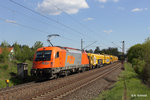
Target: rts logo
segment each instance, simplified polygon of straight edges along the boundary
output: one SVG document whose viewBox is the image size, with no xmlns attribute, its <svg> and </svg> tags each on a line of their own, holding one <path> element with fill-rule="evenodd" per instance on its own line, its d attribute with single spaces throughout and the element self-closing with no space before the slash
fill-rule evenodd
<svg viewBox="0 0 150 100">
<path fill-rule="evenodd" d="M 75 57 L 68 55 L 67 59 L 67 63 L 72 64 L 74 64 Z"/>
</svg>

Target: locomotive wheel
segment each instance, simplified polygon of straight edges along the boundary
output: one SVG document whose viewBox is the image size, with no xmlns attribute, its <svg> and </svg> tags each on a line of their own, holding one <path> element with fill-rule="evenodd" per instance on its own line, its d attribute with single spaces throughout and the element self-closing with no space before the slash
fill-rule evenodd
<svg viewBox="0 0 150 100">
<path fill-rule="evenodd" d="M 59 78 L 59 75 L 57 74 L 53 74 L 51 78 L 51 79 L 55 79 Z"/>
<path fill-rule="evenodd" d="M 71 73 L 69 71 L 65 71 L 65 76 L 67 76 Z"/>
</svg>

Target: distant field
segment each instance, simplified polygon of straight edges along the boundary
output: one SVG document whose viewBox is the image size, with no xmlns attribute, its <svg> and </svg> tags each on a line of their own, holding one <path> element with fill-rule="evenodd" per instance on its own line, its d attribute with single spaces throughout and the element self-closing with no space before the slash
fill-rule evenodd
<svg viewBox="0 0 150 100">
<path fill-rule="evenodd" d="M 100 95 L 96 98 L 93 100 L 125 100 L 123 99 L 124 97 L 124 81 L 125 81 L 127 89 L 127 95 L 126 93 L 127 100 L 150 100 L 150 88 L 149 88 L 144 84 L 142 83 L 141 79 L 139 79 L 138 75 L 135 73 L 131 65 L 132 64 L 126 63 L 125 64 L 125 71 L 124 71 L 120 74 L 118 80 L 119 80 L 116 84 L 115 82 L 114 88 L 113 88 L 110 90 L 105 91 Z"/>
<path fill-rule="evenodd" d="M 5 88 L 6 86 L 5 80 L 8 79 L 10 80 L 9 86 L 11 86 L 23 83 L 24 81 L 19 79 L 16 77 L 17 73 L 17 62 L 15 61 L 11 61 L 13 62 L 8 61 L 7 63 L 0 63 L 0 88 Z M 28 75 L 30 75 L 30 72 L 29 74 L 32 64 L 32 62 L 27 60 L 26 63 L 28 63 Z"/>
</svg>

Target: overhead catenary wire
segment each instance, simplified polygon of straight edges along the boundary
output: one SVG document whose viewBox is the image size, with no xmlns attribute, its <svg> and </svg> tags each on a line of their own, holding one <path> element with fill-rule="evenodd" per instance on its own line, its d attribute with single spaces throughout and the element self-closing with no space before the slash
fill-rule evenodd
<svg viewBox="0 0 150 100">
<path fill-rule="evenodd" d="M 72 19 L 73 19 L 73 21 L 77 23 L 86 29 L 90 31 L 95 34 L 97 33 L 91 29 L 77 20 L 73 17 L 67 13 L 62 9 L 57 6 L 50 1 L 48 1 L 51 5 L 63 12 L 67 15 Z M 94 34 L 94 36 L 95 36 L 95 35 Z M 91 40 L 91 37 L 90 38 Z"/>
<path fill-rule="evenodd" d="M 34 13 L 47 19 L 48 20 L 49 20 L 62 26 L 75 32 L 81 35 L 82 35 L 84 34 L 79 31 L 75 29 L 71 28 L 71 27 L 59 22 L 58 21 L 44 15 L 40 13 L 29 8 L 16 2 L 12 0 L 8 0 L 11 2 L 21 7 L 25 8 L 25 9 L 30 11 Z"/>
<path fill-rule="evenodd" d="M 14 12 L 20 14 L 21 14 L 30 18 L 37 21 L 42 23 L 45 24 L 49 25 L 54 28 L 58 29 L 59 28 L 55 26 L 41 20 L 36 20 L 36 19 L 29 16 L 24 13 L 19 12 L 14 10 L 14 9 L 6 7 L 2 5 L 0 5 L 0 7 L 4 8 L 12 12 Z M 15 23 L 19 25 L 17 26 L 19 26 L 30 29 L 34 30 L 39 31 L 39 29 L 34 28 L 30 26 L 25 25 L 17 23 Z M 59 33 L 61 36 L 61 38 L 68 40 L 71 40 L 68 42 L 78 41 L 76 40 L 65 37 L 61 34 Z M 47 32 L 40 30 L 40 32 L 45 33 L 49 33 L 49 34 L 51 33 Z M 60 29 L 63 31 L 61 28 Z"/>
<path fill-rule="evenodd" d="M 29 26 L 21 24 L 15 21 L 2 18 L 0 18 L 0 20 L 1 20 L 8 23 L 15 24 L 22 27 L 27 28 L 40 32 L 48 34 L 50 34 L 50 33 L 36 28 Z"/>
<path fill-rule="evenodd" d="M 62 9 L 57 6 L 50 1 L 48 1 L 51 5 L 63 12 L 71 18 L 72 20 L 80 25 L 90 31 L 93 32 L 90 28 L 86 26 L 73 17 L 67 13 Z"/>
<path fill-rule="evenodd" d="M 85 36 L 84 34 L 77 30 L 72 28 L 71 27 L 59 22 L 58 21 L 46 16 L 42 14 L 27 7 L 16 2 L 12 0 L 8 0 L 11 2 L 15 4 L 28 10 L 34 13 L 47 19 L 61 25 L 64 27 L 69 29 L 81 35 L 84 35 L 86 38 L 87 36 L 86 34 Z M 78 20 L 75 20 L 71 15 L 70 17 L 76 21 Z M 94 34 L 95 32 L 91 30 Z M 92 38 L 90 37 L 89 37 L 90 39 Z M 63 10 L 62 9 L 62 11 L 63 11 Z M 81 24 L 81 23 L 80 22 L 80 24 Z M 88 27 L 88 29 L 89 29 L 89 28 Z"/>
<path fill-rule="evenodd" d="M 113 44 L 119 48 L 121 49 L 123 48 L 119 46 L 113 42 L 111 43 Z"/>
<path fill-rule="evenodd" d="M 6 19 L 0 17 L 0 21 L 1 20 L 7 23 L 13 24 L 26 28 L 31 29 L 35 31 L 41 32 L 42 33 L 46 33 L 47 35 L 51 34 L 51 33 L 38 29 L 33 27 L 22 24 L 19 23 L 15 21 Z M 59 36 L 62 38 L 72 40 L 68 38 L 63 36 Z M 69 42 L 75 41 L 76 40 L 73 40 Z"/>
<path fill-rule="evenodd" d="M 51 18 L 38 12 L 31 9 L 23 5 L 18 3 L 13 0 L 8 0 L 11 2 L 21 7 L 22 7 L 27 10 L 31 11 L 31 12 L 43 17 L 43 18 L 47 18 L 46 19 L 58 24 L 68 29 L 73 31 L 74 32 L 79 33 L 77 34 L 84 35 L 86 37 L 88 36 L 86 35 L 85 35 L 79 31 L 75 29 L 60 22 L 58 22 L 58 21 Z M 86 28 L 89 30 L 93 32 L 93 33 L 97 33 L 95 32 L 89 28 Z M 77 21 L 77 20 L 73 18 L 73 17 L 69 15 L 71 18 L 75 20 L 76 23 Z M 82 25 L 84 24 L 80 23 L 78 24 L 82 24 Z M 94 34 L 93 36 L 95 36 Z M 91 40 L 91 37 L 90 38 Z M 92 36 L 92 38 L 93 38 L 93 37 Z M 103 37 L 103 39 L 104 39 L 104 38 Z M 108 42 L 108 41 L 107 40 L 107 42 Z M 100 41 L 100 43 L 101 43 L 101 42 Z"/>
<path fill-rule="evenodd" d="M 55 26 L 41 20 L 38 20 L 27 15 L 27 14 L 20 12 L 17 11 L 11 8 L 9 8 L 3 5 L 0 5 L 1 8 L 4 8 L 12 12 L 14 12 L 20 14 L 21 14 L 30 18 L 33 20 L 37 20 L 35 21 L 40 22 L 44 24 L 50 25 L 52 27 L 57 29 L 58 27 Z"/>
</svg>

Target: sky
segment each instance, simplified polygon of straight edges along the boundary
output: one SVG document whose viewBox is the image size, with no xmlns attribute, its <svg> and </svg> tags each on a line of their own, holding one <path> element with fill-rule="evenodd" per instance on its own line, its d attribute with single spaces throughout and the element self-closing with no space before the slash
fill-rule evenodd
<svg viewBox="0 0 150 100">
<path fill-rule="evenodd" d="M 59 34 L 59 37 L 54 37 L 50 38 L 52 43 L 57 46 L 62 46 L 76 48 L 81 49 L 81 39 L 83 39 L 83 47 L 86 47 L 94 42 L 94 44 L 84 49 L 92 49 L 94 50 L 97 45 L 102 49 L 110 47 L 117 47 L 120 52 L 121 50 L 119 47 L 123 46 L 122 45 L 121 41 L 125 41 L 125 49 L 126 51 L 132 46 L 138 43 L 143 43 L 150 35 L 150 0 L 0 0 L 0 42 L 7 41 L 11 45 L 16 42 L 22 45 L 28 45 L 32 47 L 36 41 L 40 41 L 44 43 L 44 47 L 49 45 L 47 41 L 47 36 L 51 34 Z"/>
</svg>

